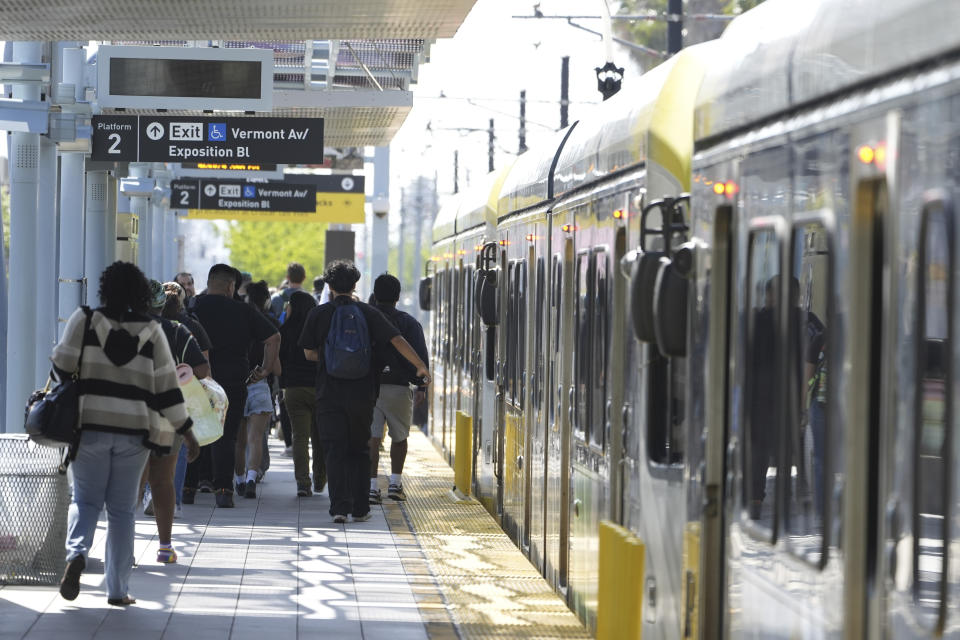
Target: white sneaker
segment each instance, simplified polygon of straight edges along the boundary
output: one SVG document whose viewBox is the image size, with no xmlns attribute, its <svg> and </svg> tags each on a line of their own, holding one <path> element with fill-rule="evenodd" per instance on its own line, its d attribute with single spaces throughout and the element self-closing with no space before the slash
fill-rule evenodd
<svg viewBox="0 0 960 640">
<path fill-rule="evenodd" d="M 148 485 L 144 493 L 142 503 L 142 507 L 144 515 L 150 516 L 154 515 L 153 509 L 152 498 L 152 493 Z"/>
<path fill-rule="evenodd" d="M 183 516 L 183 512 L 182 505 L 176 505 L 175 507 L 174 518 L 182 518 Z"/>
</svg>

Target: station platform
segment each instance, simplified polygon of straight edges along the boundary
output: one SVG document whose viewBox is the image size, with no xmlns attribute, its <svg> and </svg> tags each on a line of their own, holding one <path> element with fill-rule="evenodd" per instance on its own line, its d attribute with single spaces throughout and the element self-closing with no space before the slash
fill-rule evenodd
<svg viewBox="0 0 960 640">
<path fill-rule="evenodd" d="M 373 519 L 361 523 L 333 524 L 326 493 L 297 499 L 291 459 L 279 456 L 283 447 L 271 438 L 271 465 L 256 499 L 235 498 L 236 509 L 215 509 L 213 494 L 197 494 L 196 505 L 184 505 L 183 517 L 174 521 L 174 541 L 180 560 L 168 566 L 154 563 L 157 541 L 153 518 L 137 515 L 135 566 L 129 590 L 139 603 L 126 609 L 107 605 L 103 582 L 105 519 L 101 521 L 77 599 L 71 603 L 60 598 L 56 587 L 0 587 L 0 640 L 125 639 L 226 639 L 277 640 L 308 638 L 414 640 L 492 638 L 590 638 L 584 627 L 479 504 L 455 503 L 448 498 L 454 474 L 425 436 L 413 429 L 404 475 L 406 503 L 385 499 L 383 506 L 373 506 Z M 381 455 L 381 482 L 389 468 L 389 453 Z"/>
</svg>

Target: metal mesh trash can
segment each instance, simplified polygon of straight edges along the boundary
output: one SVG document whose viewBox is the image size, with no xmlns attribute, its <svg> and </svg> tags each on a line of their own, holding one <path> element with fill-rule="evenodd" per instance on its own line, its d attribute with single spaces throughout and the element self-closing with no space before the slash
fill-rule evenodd
<svg viewBox="0 0 960 640">
<path fill-rule="evenodd" d="M 70 497 L 67 476 L 57 472 L 62 458 L 60 450 L 36 445 L 24 434 L 0 434 L 0 584 L 40 585 L 58 583 L 65 564 L 65 541 L 68 509 Z"/>
</svg>

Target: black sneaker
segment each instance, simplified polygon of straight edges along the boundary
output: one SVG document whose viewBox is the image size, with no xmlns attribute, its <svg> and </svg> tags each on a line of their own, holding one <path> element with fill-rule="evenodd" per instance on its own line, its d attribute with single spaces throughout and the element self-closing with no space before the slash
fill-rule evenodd
<svg viewBox="0 0 960 640">
<path fill-rule="evenodd" d="M 313 495 L 309 486 L 300 486 L 297 490 L 297 497 L 309 497 Z"/>
<path fill-rule="evenodd" d="M 77 555 L 68 562 L 60 582 L 59 591 L 60 595 L 66 600 L 71 601 L 76 599 L 80 590 L 80 576 L 85 567 L 85 558 L 81 555 Z"/>
<path fill-rule="evenodd" d="M 333 516 L 333 522 L 335 523 L 342 524 L 347 522 L 347 516 L 345 515 L 338 514 Z"/>
<path fill-rule="evenodd" d="M 195 504 L 195 498 L 196 490 L 192 488 L 186 488 L 186 487 L 182 489 L 181 500 L 182 504 Z"/>
<path fill-rule="evenodd" d="M 369 504 L 378 505 L 382 504 L 382 498 L 380 488 L 376 489 L 370 489 L 369 492 L 369 499 L 368 497 Z"/>
<path fill-rule="evenodd" d="M 214 492 L 214 486 L 212 482 L 208 480 L 201 480 L 198 484 L 198 488 L 199 492 L 204 493 L 209 493 Z"/>
<path fill-rule="evenodd" d="M 251 499 L 255 499 L 257 497 L 256 492 L 256 483 L 252 481 L 248 481 L 245 486 L 245 490 L 243 494 L 245 498 Z"/>
<path fill-rule="evenodd" d="M 216 499 L 216 506 L 220 508 L 234 508 L 233 493 L 228 489 L 221 489 L 216 492 L 215 501 Z"/>
<path fill-rule="evenodd" d="M 234 492 L 238 495 L 245 495 L 246 483 L 244 482 L 235 482 Z"/>
<path fill-rule="evenodd" d="M 401 501 L 405 501 L 406 499 L 402 484 L 399 483 L 395 484 L 391 483 L 388 487 L 388 497 L 394 500 Z"/>
</svg>

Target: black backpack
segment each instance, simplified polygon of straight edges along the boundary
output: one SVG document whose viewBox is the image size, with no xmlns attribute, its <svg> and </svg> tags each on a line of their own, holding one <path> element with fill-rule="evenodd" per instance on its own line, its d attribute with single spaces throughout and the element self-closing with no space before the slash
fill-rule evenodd
<svg viewBox="0 0 960 640">
<path fill-rule="evenodd" d="M 387 343 L 378 352 L 378 365 L 380 369 L 380 384 L 389 384 L 402 385 L 410 383 L 419 385 L 420 382 L 416 375 L 416 368 L 394 348 L 392 344 Z M 382 306 L 376 307 L 381 311 L 390 324 L 396 328 L 405 338 L 403 325 L 401 327 L 402 312 L 394 308 Z"/>
</svg>

